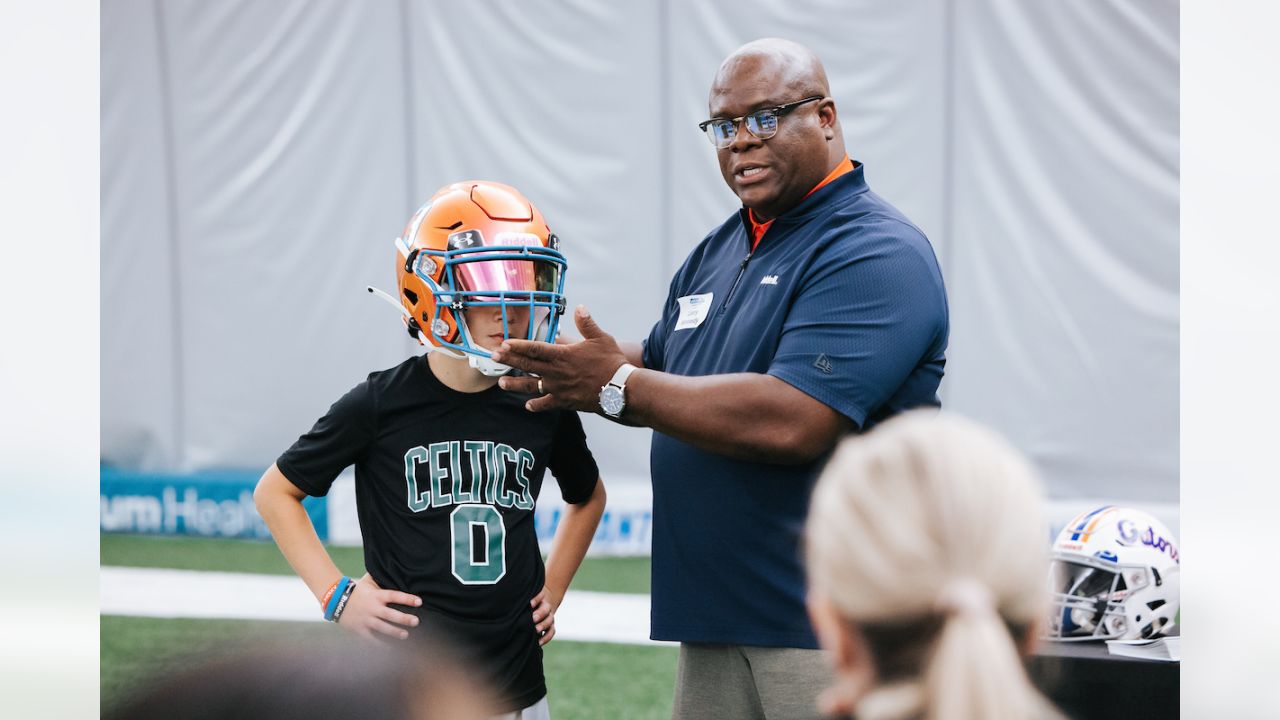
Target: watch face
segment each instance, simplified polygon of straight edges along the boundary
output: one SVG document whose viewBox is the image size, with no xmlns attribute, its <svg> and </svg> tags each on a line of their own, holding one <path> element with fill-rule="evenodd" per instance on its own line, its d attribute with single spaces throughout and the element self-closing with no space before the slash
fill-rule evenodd
<svg viewBox="0 0 1280 720">
<path fill-rule="evenodd" d="M 600 404 L 605 413 L 615 417 L 622 412 L 625 403 L 623 391 L 615 386 L 604 386 L 600 393 Z"/>
</svg>

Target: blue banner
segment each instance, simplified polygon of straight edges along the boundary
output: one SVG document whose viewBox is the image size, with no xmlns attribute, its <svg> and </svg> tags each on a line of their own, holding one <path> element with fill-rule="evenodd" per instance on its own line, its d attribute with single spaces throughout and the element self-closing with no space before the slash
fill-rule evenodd
<svg viewBox="0 0 1280 720">
<path fill-rule="evenodd" d="M 201 536 L 205 537 L 270 539 L 270 533 L 255 507 L 252 495 L 260 474 L 241 471 L 209 471 L 191 474 L 150 474 L 119 470 L 103 466 L 100 477 L 100 527 L 102 532 Z M 321 540 L 326 541 L 329 535 L 328 499 L 307 497 L 303 503 Z"/>
</svg>

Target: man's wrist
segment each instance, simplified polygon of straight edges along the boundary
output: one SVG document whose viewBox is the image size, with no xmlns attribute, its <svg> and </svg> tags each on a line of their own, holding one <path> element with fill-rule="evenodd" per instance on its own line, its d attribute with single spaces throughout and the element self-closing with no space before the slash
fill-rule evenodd
<svg viewBox="0 0 1280 720">
<path fill-rule="evenodd" d="M 605 415 L 614 418 L 620 418 L 624 411 L 627 403 L 626 391 L 626 383 L 633 372 L 639 368 L 634 365 L 625 361 L 615 372 L 610 380 L 601 388 L 598 400 L 601 409 Z"/>
</svg>

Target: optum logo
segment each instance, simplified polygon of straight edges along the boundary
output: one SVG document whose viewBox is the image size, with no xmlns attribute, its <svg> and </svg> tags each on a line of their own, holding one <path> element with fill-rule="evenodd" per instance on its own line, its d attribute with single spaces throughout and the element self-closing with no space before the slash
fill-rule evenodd
<svg viewBox="0 0 1280 720">
<path fill-rule="evenodd" d="M 187 534 L 216 537 L 270 537 L 269 532 L 255 508 L 251 492 L 245 489 L 234 499 L 215 500 L 201 497 L 196 488 L 186 487 L 180 496 L 174 487 L 164 487 L 159 498 L 147 495 L 100 495 L 101 529 L 108 532 Z"/>
</svg>

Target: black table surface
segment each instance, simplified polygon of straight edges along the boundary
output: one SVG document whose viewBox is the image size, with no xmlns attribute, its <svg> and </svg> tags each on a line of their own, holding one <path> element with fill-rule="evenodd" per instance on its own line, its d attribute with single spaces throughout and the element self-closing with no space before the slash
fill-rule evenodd
<svg viewBox="0 0 1280 720">
<path fill-rule="evenodd" d="M 1111 655 L 1103 641 L 1077 642 L 1043 641 L 1027 664 L 1029 674 L 1037 686 L 1069 717 L 1102 720 L 1106 718 L 1123 718 L 1130 720 L 1179 717 L 1180 663 L 1123 657 Z"/>
</svg>

